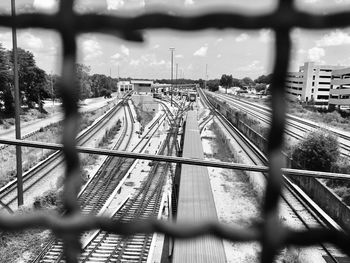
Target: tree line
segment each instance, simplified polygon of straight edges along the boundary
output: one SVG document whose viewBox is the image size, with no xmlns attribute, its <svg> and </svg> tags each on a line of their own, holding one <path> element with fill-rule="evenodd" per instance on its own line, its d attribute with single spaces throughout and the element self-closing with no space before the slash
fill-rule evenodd
<svg viewBox="0 0 350 263">
<path fill-rule="evenodd" d="M 241 79 L 237 78 L 235 78 L 231 75 L 223 74 L 220 79 L 213 79 L 206 81 L 206 86 L 209 90 L 213 91 L 217 91 L 221 85 L 223 87 L 227 90 L 228 88 L 235 87 L 239 87 L 243 89 L 251 88 L 255 88 L 257 92 L 265 90 L 268 84 L 271 84 L 272 76 L 272 74 L 264 75 L 259 76 L 257 79 L 253 80 L 249 77 L 245 77 Z M 199 85 L 203 88 L 204 88 L 205 82 L 204 80 L 200 79 L 199 81 Z"/>
<path fill-rule="evenodd" d="M 51 98 L 56 99 L 60 98 L 59 90 L 60 76 L 51 74 L 47 74 L 44 70 L 37 66 L 33 53 L 24 49 L 18 48 L 18 69 L 19 83 L 20 101 L 21 105 L 30 108 L 38 107 L 40 111 L 44 112 L 43 104 L 45 99 Z M 76 64 L 76 80 L 80 90 L 80 99 L 84 99 L 93 97 L 106 96 L 117 89 L 117 79 L 112 78 L 101 74 L 96 74 L 90 75 L 90 68 L 82 64 Z M 13 50 L 5 50 L 0 42 L 0 113 L 9 116 L 13 116 L 14 112 L 14 87 L 13 64 Z"/>
</svg>

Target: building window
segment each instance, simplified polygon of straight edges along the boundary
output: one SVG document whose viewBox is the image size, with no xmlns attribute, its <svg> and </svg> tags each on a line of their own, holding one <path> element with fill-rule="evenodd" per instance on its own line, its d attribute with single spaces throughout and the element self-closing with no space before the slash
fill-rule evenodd
<svg viewBox="0 0 350 263">
<path fill-rule="evenodd" d="M 314 93 L 314 89 L 313 90 L 312 88 L 311 93 Z"/>
<path fill-rule="evenodd" d="M 316 85 L 315 84 L 315 82 L 312 82 L 312 86 Z"/>
<path fill-rule="evenodd" d="M 330 82 L 319 82 L 320 85 L 330 85 Z"/>
</svg>

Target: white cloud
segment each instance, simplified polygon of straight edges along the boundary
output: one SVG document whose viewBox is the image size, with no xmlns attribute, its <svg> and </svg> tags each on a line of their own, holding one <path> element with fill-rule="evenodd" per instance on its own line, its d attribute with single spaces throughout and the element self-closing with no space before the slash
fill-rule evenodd
<svg viewBox="0 0 350 263">
<path fill-rule="evenodd" d="M 131 9 L 137 8 L 141 8 L 145 7 L 145 0 L 126 0 L 128 1 L 120 0 L 107 0 L 107 8 L 110 10 L 117 10 L 122 8 Z"/>
<path fill-rule="evenodd" d="M 223 38 L 219 38 L 215 41 L 215 45 L 217 45 L 223 41 Z"/>
<path fill-rule="evenodd" d="M 249 35 L 245 33 L 243 33 L 241 34 L 235 38 L 236 43 L 237 42 L 241 42 L 245 41 L 249 39 Z"/>
<path fill-rule="evenodd" d="M 316 45 L 319 47 L 336 46 L 350 44 L 350 35 L 347 33 L 341 30 L 337 29 L 338 30 L 333 31 L 330 33 L 323 36 L 320 40 L 316 41 Z"/>
<path fill-rule="evenodd" d="M 125 4 L 123 0 L 107 0 L 107 8 L 110 10 L 115 10 L 120 8 L 124 6 L 124 4 Z"/>
<path fill-rule="evenodd" d="M 156 49 L 160 48 L 160 46 L 161 45 L 157 44 L 156 45 L 155 44 L 153 48 Z"/>
<path fill-rule="evenodd" d="M 130 51 L 126 46 L 122 45 L 121 47 L 121 51 L 124 55 L 129 56 L 130 55 Z"/>
<path fill-rule="evenodd" d="M 221 58 L 222 56 L 222 54 L 218 54 L 217 57 L 217 58 Z"/>
<path fill-rule="evenodd" d="M 262 66 L 260 61 L 258 60 L 254 60 L 252 63 L 245 66 L 239 67 L 238 70 L 241 71 L 252 72 L 256 71 L 260 71 L 264 69 L 264 67 Z"/>
<path fill-rule="evenodd" d="M 166 61 L 164 60 L 156 61 L 158 60 L 153 60 L 150 64 L 150 66 L 159 66 L 167 64 L 166 63 Z"/>
<path fill-rule="evenodd" d="M 58 0 L 34 0 L 33 4 L 34 8 L 42 10 L 49 10 L 54 8 L 57 7 L 58 2 L 56 1 Z"/>
<path fill-rule="evenodd" d="M 327 3 L 331 0 L 305 0 L 303 1 L 307 4 L 314 4 L 324 2 L 322 3 Z M 335 0 L 333 1 L 336 5 L 337 4 L 349 3 L 350 1 L 350 0 Z"/>
<path fill-rule="evenodd" d="M 43 42 L 41 39 L 28 32 L 24 32 L 21 36 L 20 38 L 21 42 L 25 43 L 25 46 L 29 48 L 29 49 L 36 50 L 41 49 L 44 47 Z"/>
<path fill-rule="evenodd" d="M 187 6 L 189 5 L 193 5 L 194 3 L 194 1 L 192 0 L 185 0 L 184 4 Z"/>
<path fill-rule="evenodd" d="M 87 39 L 83 40 L 82 45 L 82 51 L 84 56 L 84 60 L 87 61 L 89 61 L 95 59 L 103 54 L 101 45 L 99 43 L 96 39 L 92 38 L 93 39 Z"/>
<path fill-rule="evenodd" d="M 31 51 L 43 51 L 44 45 L 42 39 L 36 36 L 28 31 L 26 31 L 18 33 L 18 46 L 22 48 L 27 49 Z M 3 45 L 4 48 L 8 49 L 12 49 L 12 33 L 10 32 L 5 32 L 7 33 L 0 34 L 0 41 Z"/>
<path fill-rule="evenodd" d="M 208 47 L 209 46 L 204 46 L 200 48 L 196 51 L 195 51 L 193 55 L 195 56 L 199 56 L 203 57 L 207 55 Z"/>
<path fill-rule="evenodd" d="M 138 66 L 139 65 L 141 61 L 140 60 L 136 60 L 132 59 L 129 64 L 132 66 Z"/>
<path fill-rule="evenodd" d="M 272 39 L 272 31 L 269 29 L 263 29 L 259 31 L 259 41 L 265 43 L 267 43 L 271 41 Z"/>
<path fill-rule="evenodd" d="M 149 53 L 151 54 L 145 54 L 141 56 L 141 59 L 139 65 L 142 61 L 143 64 L 146 64 L 150 66 L 158 66 L 165 65 L 169 64 L 170 66 L 170 62 L 168 63 L 164 60 L 158 60 L 155 54 L 153 53 Z"/>
<path fill-rule="evenodd" d="M 308 50 L 308 59 L 315 62 L 323 63 L 324 62 L 320 59 L 325 56 L 325 50 L 322 48 L 318 47 L 314 47 Z"/>
<path fill-rule="evenodd" d="M 185 57 L 181 54 L 177 54 L 176 56 L 175 54 L 175 58 L 181 59 Z"/>
<path fill-rule="evenodd" d="M 121 58 L 121 54 L 117 53 L 116 53 L 112 56 L 110 57 L 114 60 L 117 60 Z"/>
</svg>

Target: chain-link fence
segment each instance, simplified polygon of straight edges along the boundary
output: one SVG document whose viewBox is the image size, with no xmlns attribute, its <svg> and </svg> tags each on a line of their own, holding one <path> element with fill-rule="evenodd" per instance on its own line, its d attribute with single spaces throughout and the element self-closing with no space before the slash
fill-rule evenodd
<svg viewBox="0 0 350 263">
<path fill-rule="evenodd" d="M 82 232 L 94 229 L 101 229 L 122 235 L 138 233 L 151 233 L 156 232 L 163 233 L 176 238 L 187 238 L 210 234 L 233 241 L 259 241 L 262 245 L 261 262 L 271 262 L 279 249 L 289 244 L 303 246 L 322 243 L 332 243 L 343 249 L 350 257 L 350 240 L 347 234 L 339 231 L 323 229 L 316 229 L 295 231 L 281 226 L 279 222 L 278 211 L 278 205 L 283 184 L 281 171 L 282 157 L 281 153 L 285 123 L 286 104 L 284 102 L 285 92 L 284 85 L 290 58 L 291 46 L 290 32 L 294 28 L 317 29 L 341 27 L 350 25 L 350 12 L 343 12 L 326 15 L 319 15 L 306 13 L 295 8 L 293 0 L 279 0 L 278 6 L 274 12 L 261 15 L 245 15 L 229 11 L 211 13 L 193 16 L 183 16 L 173 15 L 169 12 L 161 12 L 144 14 L 133 17 L 124 17 L 99 14 L 76 14 L 73 9 L 74 0 L 61 0 L 57 14 L 50 15 L 37 13 L 21 14 L 14 18 L 8 15 L 0 15 L 0 26 L 22 28 L 42 28 L 58 31 L 63 42 L 62 78 L 60 84 L 65 119 L 62 140 L 66 166 L 63 201 L 67 213 L 62 217 L 36 213 L 31 215 L 0 216 L 0 229 L 10 231 L 34 228 L 50 229 L 64 241 L 64 252 L 67 262 L 76 262 L 80 251 L 80 244 L 79 237 Z M 221 29 L 230 28 L 255 30 L 263 28 L 271 28 L 275 33 L 275 57 L 272 83 L 271 88 L 272 123 L 268 140 L 269 176 L 263 208 L 263 222 L 248 229 L 232 226 L 227 226 L 214 222 L 192 225 L 179 225 L 163 221 L 149 220 L 127 223 L 121 223 L 110 219 L 91 216 L 82 216 L 79 212 L 77 197 L 80 187 L 80 168 L 78 153 L 76 149 L 76 137 L 78 129 L 78 87 L 74 86 L 75 80 L 74 68 L 77 56 L 77 45 L 76 38 L 79 33 L 96 32 L 114 35 L 128 41 L 143 41 L 142 30 L 160 28 L 190 31 L 208 29 Z"/>
</svg>

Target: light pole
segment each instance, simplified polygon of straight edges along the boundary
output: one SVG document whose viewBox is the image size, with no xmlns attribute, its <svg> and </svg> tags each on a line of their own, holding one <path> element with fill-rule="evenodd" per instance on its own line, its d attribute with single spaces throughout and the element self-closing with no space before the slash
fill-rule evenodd
<svg viewBox="0 0 350 263">
<path fill-rule="evenodd" d="M 175 86 L 178 91 L 178 63 L 176 63 L 176 79 L 175 84 L 176 82 Z"/>
<path fill-rule="evenodd" d="M 54 107 L 54 96 L 53 85 L 53 81 L 52 74 L 53 74 L 51 70 L 50 79 L 51 93 L 52 104 Z"/>
<path fill-rule="evenodd" d="M 171 54 L 171 107 L 173 104 L 173 57 L 175 48 L 173 47 L 170 48 Z"/>
<path fill-rule="evenodd" d="M 20 101 L 19 88 L 18 65 L 17 42 L 16 30 L 16 26 L 12 25 L 12 31 L 13 53 L 13 62 L 14 84 L 15 110 L 15 127 L 16 139 L 21 140 L 20 121 Z M 16 158 L 17 180 L 17 194 L 18 206 L 23 205 L 23 192 L 22 169 L 22 157 L 21 146 L 16 146 Z M 15 0 L 11 0 L 11 15 L 14 20 L 16 16 L 15 5 Z"/>
</svg>

